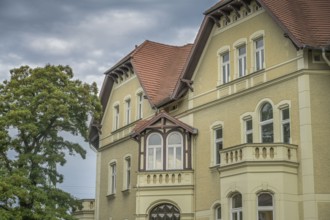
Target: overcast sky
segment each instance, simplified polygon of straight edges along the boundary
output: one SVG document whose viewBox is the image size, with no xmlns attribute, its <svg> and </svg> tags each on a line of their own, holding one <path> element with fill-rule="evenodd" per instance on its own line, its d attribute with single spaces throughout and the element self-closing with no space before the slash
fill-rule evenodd
<svg viewBox="0 0 330 220">
<path fill-rule="evenodd" d="M 76 78 L 89 83 L 95 81 L 101 87 L 104 76 L 104 72 L 145 40 L 149 40 L 172 45 L 182 45 L 193 42 L 203 18 L 203 12 L 215 4 L 219 0 L 0 0 L 0 82 L 9 78 L 9 69 L 23 65 L 28 65 L 32 67 L 43 66 L 48 63 L 55 65 L 68 65 L 72 67 Z M 87 143 L 82 143 L 88 152 L 86 160 L 77 157 L 69 157 L 66 166 L 59 170 L 66 176 L 62 188 L 79 198 L 93 198 L 95 193 L 95 180 L 96 156 Z M 82 142 L 78 137 L 77 141 Z"/>
</svg>

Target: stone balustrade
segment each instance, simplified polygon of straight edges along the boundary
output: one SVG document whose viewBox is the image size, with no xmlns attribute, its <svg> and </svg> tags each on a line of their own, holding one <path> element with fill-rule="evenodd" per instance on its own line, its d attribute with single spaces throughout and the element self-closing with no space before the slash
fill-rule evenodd
<svg viewBox="0 0 330 220">
<path fill-rule="evenodd" d="M 221 157 L 221 161 L 220 166 L 222 167 L 234 164 L 245 162 L 261 161 L 266 162 L 279 161 L 298 162 L 297 155 L 297 146 L 295 145 L 279 143 L 260 143 L 256 144 L 245 144 L 231 147 L 220 150 Z"/>
<path fill-rule="evenodd" d="M 185 171 L 181 170 L 179 171 L 160 171 L 140 172 L 138 175 L 138 184 L 137 182 L 138 187 L 144 187 L 163 186 L 182 186 L 193 185 L 193 171 L 189 170 L 190 171 Z"/>
</svg>

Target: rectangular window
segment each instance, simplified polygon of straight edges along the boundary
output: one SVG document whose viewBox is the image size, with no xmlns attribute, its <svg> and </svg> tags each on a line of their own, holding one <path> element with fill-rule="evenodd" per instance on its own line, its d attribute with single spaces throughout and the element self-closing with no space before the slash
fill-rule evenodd
<svg viewBox="0 0 330 220">
<path fill-rule="evenodd" d="M 116 105 L 114 108 L 114 130 L 118 129 L 119 127 L 119 105 Z"/>
<path fill-rule="evenodd" d="M 252 119 L 247 119 L 249 120 L 245 120 L 245 142 L 248 143 L 253 143 L 253 134 Z"/>
<path fill-rule="evenodd" d="M 139 93 L 137 96 L 137 119 L 141 119 L 143 117 L 142 113 L 143 109 L 142 110 L 143 102 L 143 93 Z"/>
<path fill-rule="evenodd" d="M 239 77 L 242 77 L 246 75 L 246 45 L 244 45 L 242 46 L 237 49 L 238 53 L 238 73 Z"/>
<path fill-rule="evenodd" d="M 110 163 L 110 188 L 109 186 L 110 190 L 110 194 L 115 194 L 116 192 L 116 163 L 112 163 L 111 165 Z"/>
<path fill-rule="evenodd" d="M 289 108 L 288 108 L 281 110 L 282 114 L 282 141 L 285 143 L 290 143 L 290 115 Z"/>
<path fill-rule="evenodd" d="M 132 158 L 128 157 L 125 159 L 126 165 L 126 178 L 125 176 L 126 180 L 126 189 L 130 189 L 131 175 L 131 159 Z"/>
<path fill-rule="evenodd" d="M 220 151 L 223 147 L 223 132 L 222 128 L 218 128 L 214 130 L 215 140 L 214 147 L 215 145 L 215 164 L 220 164 L 221 162 L 221 158 Z"/>
<path fill-rule="evenodd" d="M 221 55 L 222 63 L 222 82 L 223 84 L 229 82 L 230 78 L 230 67 L 229 56 L 229 52 L 227 52 Z"/>
<path fill-rule="evenodd" d="M 257 38 L 259 39 L 255 40 L 255 60 L 256 70 L 260 70 L 264 68 L 264 43 L 263 38 Z"/>
<path fill-rule="evenodd" d="M 128 99 L 125 101 L 126 109 L 126 124 L 129 124 L 130 122 L 131 108 L 131 101 L 132 100 Z"/>
</svg>

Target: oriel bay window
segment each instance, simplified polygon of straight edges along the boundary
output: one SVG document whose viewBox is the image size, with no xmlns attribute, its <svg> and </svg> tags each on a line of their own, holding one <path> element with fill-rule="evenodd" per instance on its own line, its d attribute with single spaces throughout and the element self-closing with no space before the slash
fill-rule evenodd
<svg viewBox="0 0 330 220">
<path fill-rule="evenodd" d="M 134 128 L 130 136 L 136 140 L 139 145 L 139 171 L 174 170 L 188 170 L 192 169 L 191 164 L 191 149 L 192 135 L 197 135 L 197 129 L 192 127 L 169 115 L 165 112 L 161 112 L 153 118 L 147 121 L 143 121 Z"/>
</svg>

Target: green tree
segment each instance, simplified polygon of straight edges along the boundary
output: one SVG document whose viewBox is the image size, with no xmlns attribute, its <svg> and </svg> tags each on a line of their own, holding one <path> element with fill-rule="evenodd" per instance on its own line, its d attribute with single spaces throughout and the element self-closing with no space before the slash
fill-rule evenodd
<svg viewBox="0 0 330 220">
<path fill-rule="evenodd" d="M 57 165 L 63 166 L 66 162 L 65 157 L 67 153 L 85 158 L 86 151 L 78 144 L 64 138 L 62 132 L 74 135 L 80 135 L 87 140 L 88 134 L 87 120 L 92 116 L 97 122 L 101 114 L 101 106 L 97 94 L 97 87 L 95 83 L 90 85 L 74 79 L 72 69 L 68 66 L 60 66 L 47 65 L 42 68 L 32 68 L 25 66 L 11 70 L 11 79 L 0 84 L 0 216 L 2 220 L 52 220 L 63 219 L 67 220 L 74 219 L 71 215 L 72 211 L 79 206 L 78 201 L 68 193 L 60 189 L 56 188 L 56 184 L 63 182 L 63 176 L 55 170 Z"/>
</svg>

